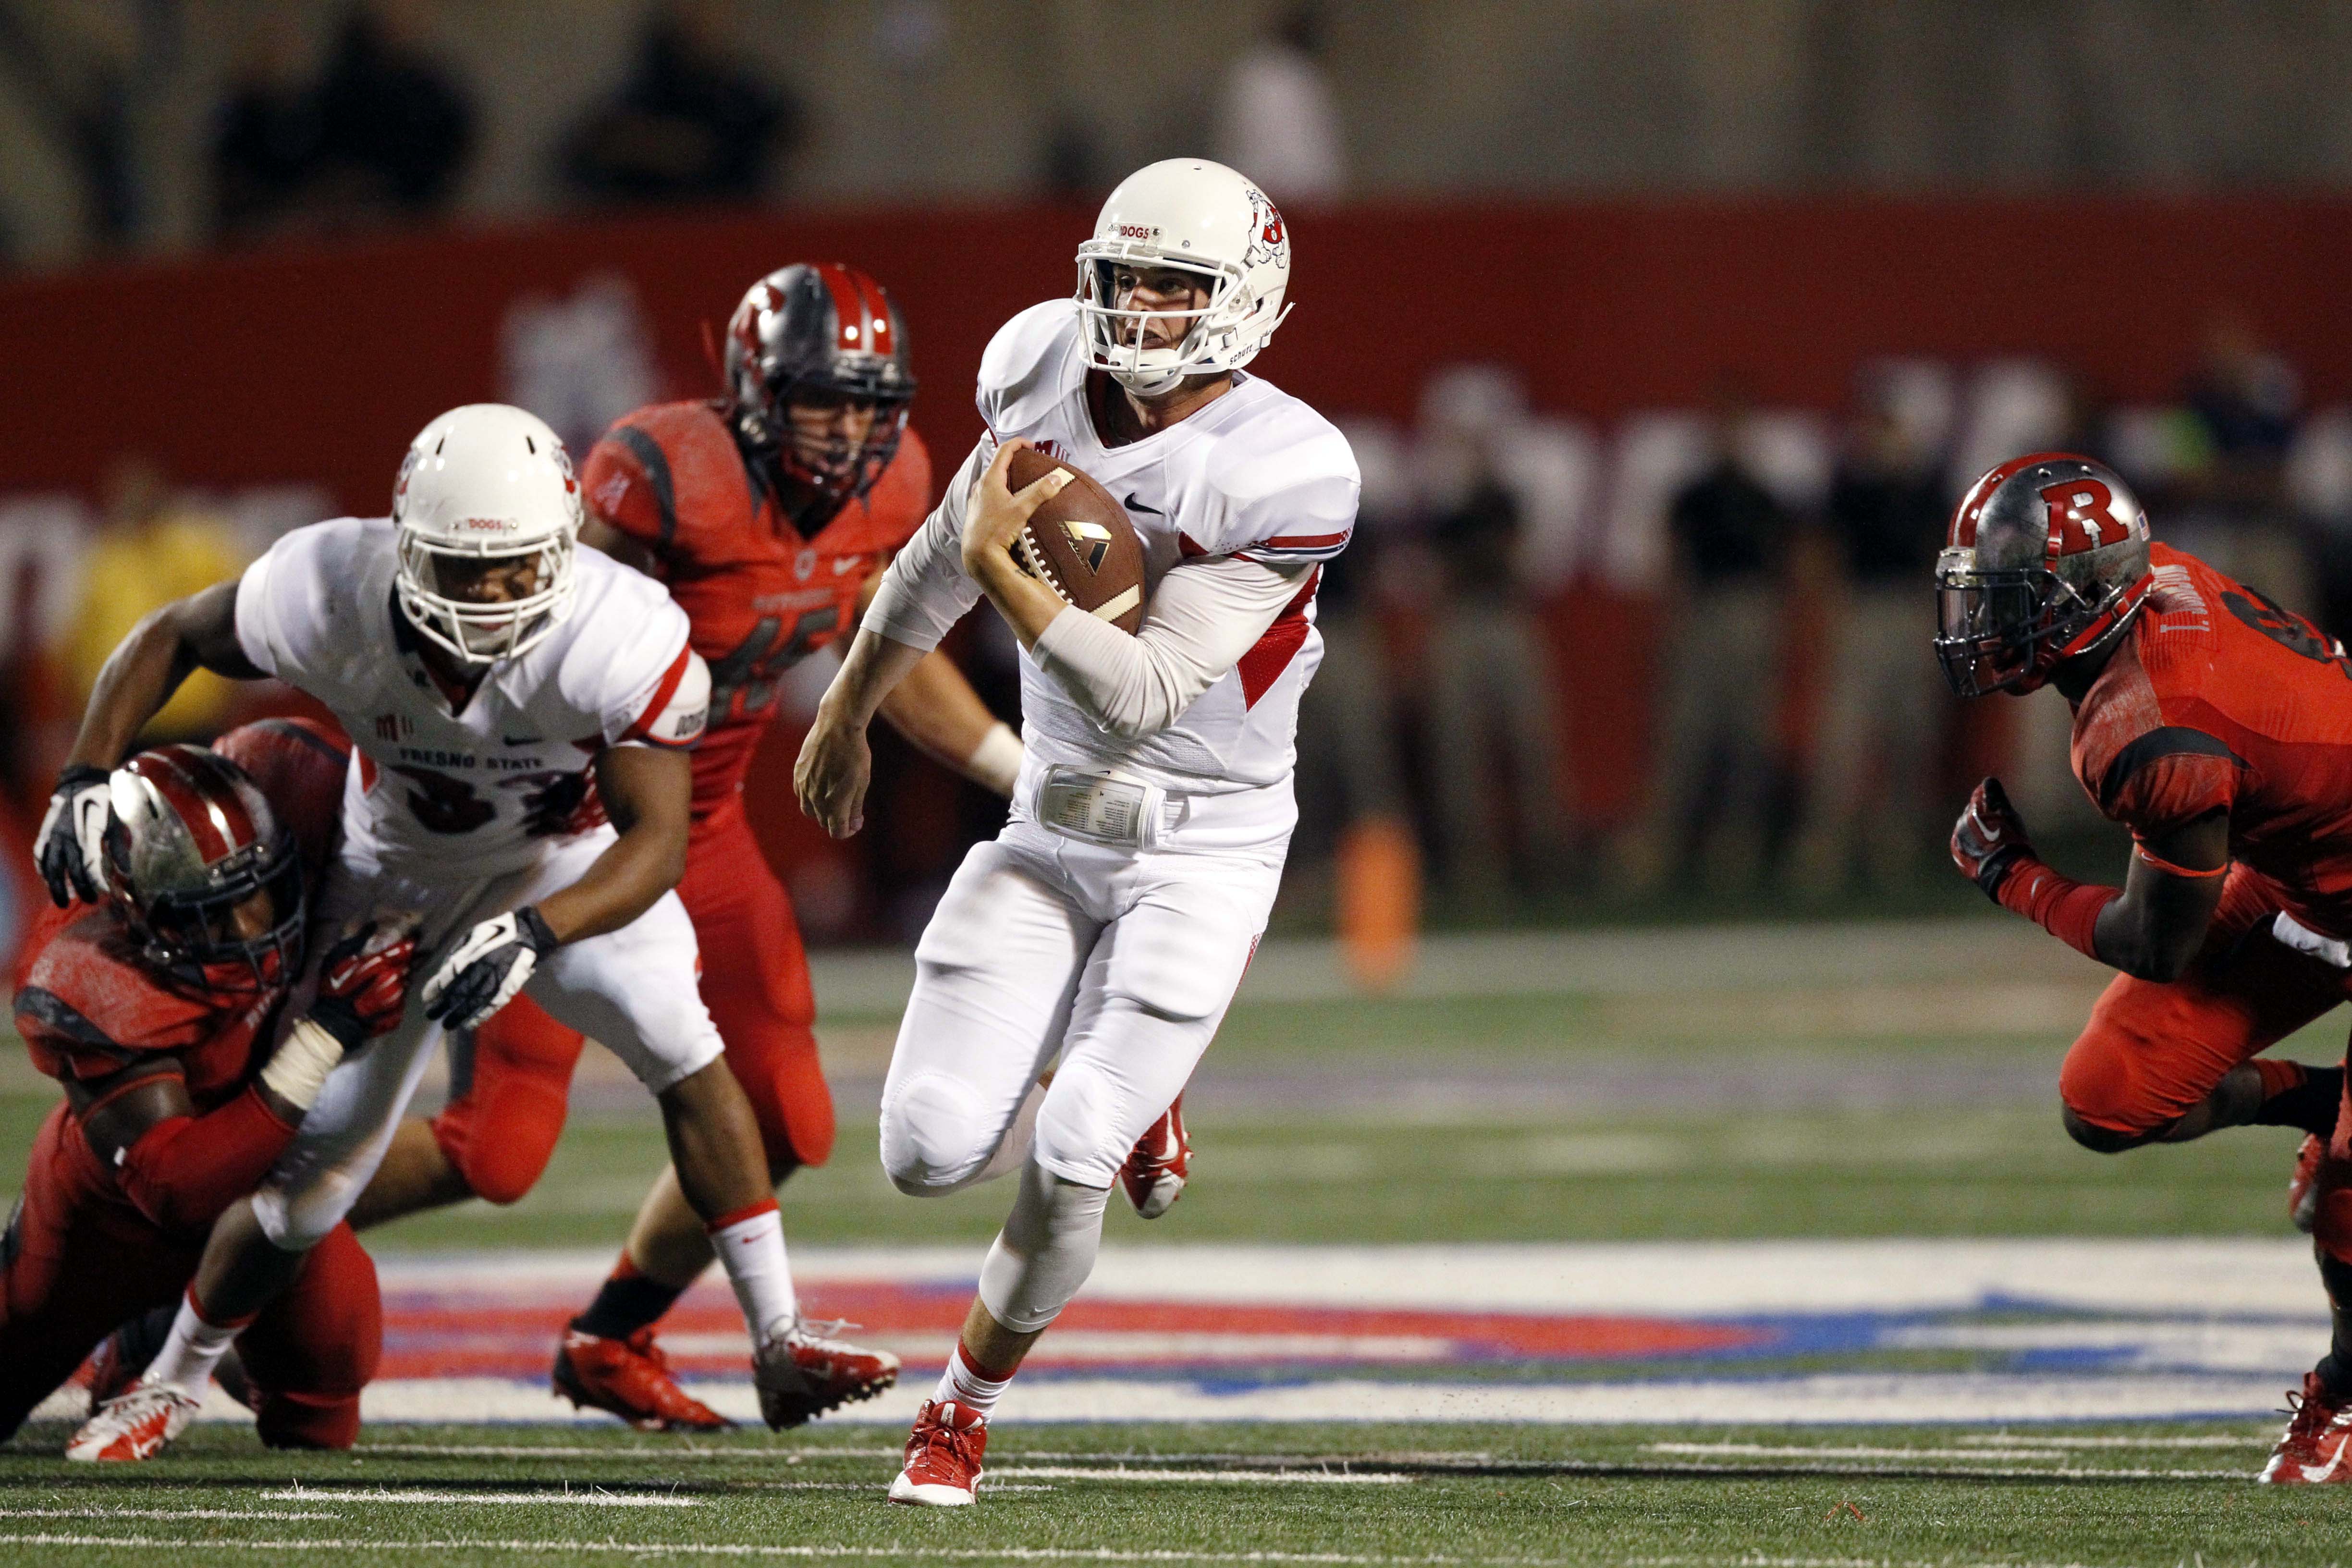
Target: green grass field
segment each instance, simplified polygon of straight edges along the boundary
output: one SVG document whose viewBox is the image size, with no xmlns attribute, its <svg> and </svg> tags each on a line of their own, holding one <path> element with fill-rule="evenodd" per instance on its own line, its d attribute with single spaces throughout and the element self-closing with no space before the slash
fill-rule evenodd
<svg viewBox="0 0 2352 1568">
<path fill-rule="evenodd" d="M 2352 1505 L 2328 1489 L 2249 1487 L 2276 1427 L 2254 1421 L 2020 1428 L 1401 1426 L 1364 1425 L 1006 1425 L 992 1444 L 993 1488 L 970 1514 L 915 1513 L 882 1504 L 897 1433 L 873 1426 L 688 1443 L 601 1426 L 371 1426 L 354 1456 L 268 1455 L 237 1426 L 199 1426 L 181 1450 L 132 1474 L 95 1475 L 55 1458 L 63 1426 L 32 1426 L 0 1449 L 0 1563 L 239 1564 L 298 1554 L 401 1563 L 730 1557 L 923 1563 L 1644 1563 L 1654 1568 L 1859 1568 L 1891 1563 L 2290 1564 L 2352 1560 Z M 1354 1243 L 1885 1237 L 2287 1237 L 2280 1197 L 2297 1134 L 2260 1128 L 2116 1160 L 2075 1149 L 2057 1126 L 2055 1068 L 2095 982 L 2022 975 L 2009 1006 L 1960 1005 L 1934 974 L 1863 994 L 1832 979 L 1396 1000 L 1257 1000 L 1235 1007 L 1192 1099 L 1197 1181 L 1171 1218 L 1149 1226 L 1114 1205 L 1112 1241 Z M 650 1111 L 608 1084 L 583 1106 L 539 1191 L 507 1211 L 474 1204 L 370 1235 L 379 1251 L 615 1246 L 663 1152 Z M 797 1243 L 984 1243 L 1006 1201 L 998 1188 L 923 1204 L 899 1197 L 877 1167 L 871 1110 L 892 1020 L 875 1013 L 828 1016 L 822 1029 L 844 1102 L 839 1152 L 784 1189 L 788 1230 Z M 0 1045 L 0 1194 L 7 1191 L 50 1093 Z M 2340 1054 L 2336 1026 L 2324 1023 L 2288 1048 L 2315 1061 Z"/>
</svg>

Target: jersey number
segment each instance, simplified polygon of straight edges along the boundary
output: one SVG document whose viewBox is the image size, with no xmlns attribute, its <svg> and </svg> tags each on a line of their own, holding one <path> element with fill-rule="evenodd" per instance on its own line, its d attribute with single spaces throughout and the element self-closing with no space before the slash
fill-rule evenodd
<svg viewBox="0 0 2352 1568">
<path fill-rule="evenodd" d="M 390 770 L 414 782 L 419 787 L 407 792 L 407 802 L 419 823 L 430 831 L 442 834 L 468 833 L 490 822 L 496 816 L 495 805 L 478 795 L 468 782 L 439 772 L 414 766 L 398 766 Z"/>
<path fill-rule="evenodd" d="M 714 723 L 733 715 L 736 694 L 743 694 L 742 717 L 757 715 L 773 705 L 782 674 L 812 651 L 818 639 L 834 632 L 839 625 L 840 606 L 836 604 L 805 613 L 798 619 L 789 638 L 782 638 L 782 624 L 779 616 L 762 616 L 743 641 L 726 656 L 709 664 L 712 685 L 709 710 Z"/>
<path fill-rule="evenodd" d="M 2352 658 L 2347 658 L 2341 646 L 2323 637 L 2310 622 L 2275 604 L 2251 587 L 2243 595 L 2232 591 L 2222 595 L 2223 605 L 2242 623 L 2302 658 L 2332 665 L 2352 680 Z"/>
</svg>

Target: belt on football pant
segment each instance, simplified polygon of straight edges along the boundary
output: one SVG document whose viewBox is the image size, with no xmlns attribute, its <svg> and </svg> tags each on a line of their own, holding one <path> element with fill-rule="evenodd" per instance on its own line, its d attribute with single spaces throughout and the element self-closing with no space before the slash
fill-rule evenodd
<svg viewBox="0 0 2352 1568">
<path fill-rule="evenodd" d="M 1060 835 L 1095 844 L 1138 850 L 1153 848 L 1181 807 L 1181 797 L 1171 798 L 1161 787 L 1137 780 L 1057 764 L 1045 768 L 1035 791 L 1034 813 L 1039 824 Z"/>
</svg>

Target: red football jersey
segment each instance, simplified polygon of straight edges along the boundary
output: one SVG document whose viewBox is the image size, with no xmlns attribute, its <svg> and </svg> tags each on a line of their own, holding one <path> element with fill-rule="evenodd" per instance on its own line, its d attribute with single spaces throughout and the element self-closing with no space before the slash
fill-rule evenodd
<svg viewBox="0 0 2352 1568">
<path fill-rule="evenodd" d="M 747 462 L 719 409 L 709 402 L 651 405 L 622 418 L 590 451 L 583 478 L 589 504 L 607 523 L 651 549 L 663 581 L 689 618 L 691 646 L 709 663 L 712 683 L 709 726 L 694 752 L 693 813 L 698 823 L 735 802 L 762 728 L 775 713 L 779 679 L 791 666 L 855 626 L 861 585 L 885 555 L 903 545 L 924 521 L 932 498 L 928 450 L 914 431 L 906 432 L 893 459 L 864 497 L 843 507 L 810 539 L 800 534 Z"/>
<path fill-rule="evenodd" d="M 286 990 L 278 986 L 258 995 L 219 996 L 176 984 L 146 964 L 126 927 L 109 906 L 77 903 L 63 911 L 44 903 L 23 946 L 16 973 L 15 1021 L 38 1069 L 61 1080 L 105 1078 L 144 1052 L 167 1051 L 180 1054 L 192 1102 L 200 1114 L 231 1099 L 266 1060 L 270 1020 Z M 295 841 L 312 888 L 332 852 L 350 744 L 333 726 L 307 720 L 266 720 L 230 731 L 215 747 L 250 773 Z"/>
<path fill-rule="evenodd" d="M 2285 911 L 2313 929 L 2339 939 L 2352 939 L 2352 663 L 2308 623 L 2186 553 L 2153 544 L 2155 588 L 2127 637 L 2076 708 L 2071 755 L 2077 778 L 2104 813 L 2145 840 L 2219 808 L 2229 812 L 2231 857 L 2275 883 Z"/>
</svg>

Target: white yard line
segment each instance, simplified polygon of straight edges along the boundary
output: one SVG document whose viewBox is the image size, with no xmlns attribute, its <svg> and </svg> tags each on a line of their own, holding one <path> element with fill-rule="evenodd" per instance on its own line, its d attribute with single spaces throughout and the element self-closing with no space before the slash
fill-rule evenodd
<svg viewBox="0 0 2352 1568">
<path fill-rule="evenodd" d="M 1017 1466 L 992 1467 L 984 1472 L 989 1480 L 998 1478 L 1073 1479 L 1128 1483 L 1371 1484 L 1411 1484 L 1413 1476 L 1387 1472 L 1355 1472 L 1316 1470 L 1207 1470 L 1106 1468 L 1072 1466 Z"/>
<path fill-rule="evenodd" d="M 530 1458 L 636 1458 L 663 1460 L 766 1460 L 790 1465 L 828 1458 L 901 1458 L 903 1446 L 824 1447 L 783 1452 L 743 1447 L 709 1447 L 616 1445 L 607 1447 L 443 1444 L 359 1443 L 353 1452 L 389 1457 L 474 1457 Z"/>
<path fill-rule="evenodd" d="M 336 1489 L 298 1487 L 260 1492 L 258 1496 L 270 1500 L 308 1500 L 379 1504 L 509 1504 L 614 1508 L 688 1508 L 704 1506 L 705 1499 L 666 1494 L 610 1492 L 599 1489 L 508 1492 L 383 1489 Z"/>
<path fill-rule="evenodd" d="M 180 1509 L 151 1509 L 99 1507 L 74 1509 L 0 1508 L 0 1519 L 137 1519 L 168 1521 L 174 1520 L 257 1520 L 278 1521 L 338 1520 L 345 1516 L 333 1510 L 253 1510 L 200 1508 Z"/>
</svg>

